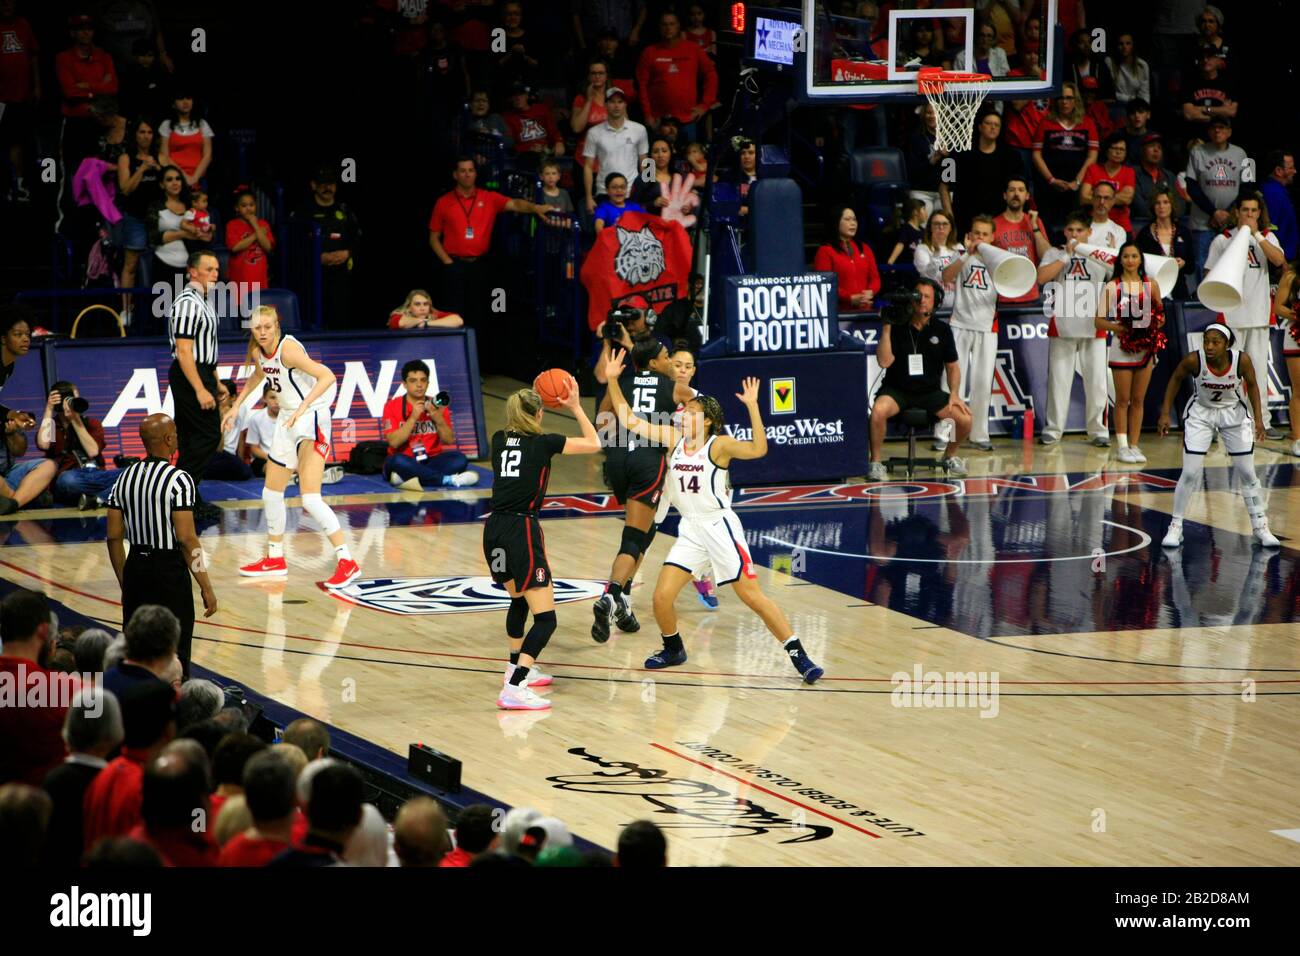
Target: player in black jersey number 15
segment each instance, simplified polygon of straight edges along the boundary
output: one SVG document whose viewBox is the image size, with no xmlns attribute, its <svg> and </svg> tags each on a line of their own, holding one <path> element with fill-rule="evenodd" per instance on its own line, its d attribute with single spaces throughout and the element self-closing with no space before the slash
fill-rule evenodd
<svg viewBox="0 0 1300 956">
<path fill-rule="evenodd" d="M 550 684 L 552 679 L 537 668 L 535 663 L 557 626 L 552 581 L 538 516 L 545 497 L 552 457 L 557 454 L 593 454 L 601 449 L 599 435 L 581 407 L 578 389 L 574 387 L 564 400 L 581 427 L 581 438 L 542 432 L 543 403 L 534 389 L 519 389 L 506 402 L 506 428 L 493 434 L 491 441 L 493 483 L 490 514 L 484 526 L 483 549 L 493 580 L 505 588 L 511 599 L 506 618 L 506 631 L 509 643 L 509 660 L 497 706 L 512 710 L 541 710 L 550 708 L 550 702 L 530 689 Z M 525 626 L 531 611 L 534 623 L 525 635 Z"/>
</svg>

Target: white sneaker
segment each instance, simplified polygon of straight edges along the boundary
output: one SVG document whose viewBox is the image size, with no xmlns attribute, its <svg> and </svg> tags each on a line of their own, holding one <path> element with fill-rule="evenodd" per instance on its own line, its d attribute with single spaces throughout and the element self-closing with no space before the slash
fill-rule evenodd
<svg viewBox="0 0 1300 956">
<path fill-rule="evenodd" d="M 389 473 L 389 483 L 395 487 L 398 487 L 402 484 L 403 480 L 400 475 L 395 470 Z"/>
<path fill-rule="evenodd" d="M 968 473 L 965 461 L 960 457 L 955 456 L 950 458 L 946 458 L 942 460 L 942 465 L 943 469 L 947 475 L 955 477 L 965 477 Z"/>
<path fill-rule="evenodd" d="M 1254 535 L 1263 547 L 1268 548 L 1279 548 L 1281 545 L 1280 541 L 1271 533 L 1266 522 L 1254 528 Z"/>
<path fill-rule="evenodd" d="M 535 663 L 524 682 L 526 687 L 539 687 L 548 686 L 553 683 L 553 677 L 541 671 Z M 503 678 L 503 684 L 508 684 L 510 679 L 517 665 L 507 663 Z"/>
<path fill-rule="evenodd" d="M 1162 542 L 1162 547 L 1167 548 L 1177 548 L 1181 546 L 1183 542 L 1183 520 L 1175 517 L 1172 521 Z"/>
<path fill-rule="evenodd" d="M 1129 452 L 1130 452 L 1131 460 L 1136 463 L 1144 463 L 1147 461 L 1146 457 L 1138 447 L 1130 447 Z"/>
<path fill-rule="evenodd" d="M 541 697 L 526 687 L 518 687 L 507 683 L 502 688 L 496 705 L 503 710 L 545 710 L 551 707 L 550 701 Z"/>
<path fill-rule="evenodd" d="M 476 471 L 470 470 L 469 470 L 450 476 L 450 485 L 456 487 L 464 487 L 476 485 L 479 480 L 479 475 Z"/>
<path fill-rule="evenodd" d="M 870 481 L 885 481 L 889 480 L 887 471 L 882 462 L 874 461 L 870 465 L 868 475 Z"/>
<path fill-rule="evenodd" d="M 1296 440 L 1291 443 L 1290 450 L 1290 454 L 1296 457 L 1300 457 L 1300 440 Z"/>
<path fill-rule="evenodd" d="M 946 451 L 948 444 L 948 442 L 936 437 L 931 446 L 932 450 L 937 451 Z"/>
<path fill-rule="evenodd" d="M 322 480 L 322 484 L 333 484 L 341 481 L 345 474 L 344 468 L 338 464 L 324 468 Z"/>
<path fill-rule="evenodd" d="M 1132 449 L 1127 447 L 1117 449 L 1116 456 L 1119 461 L 1125 463 L 1136 463 L 1136 461 L 1132 455 Z"/>
</svg>

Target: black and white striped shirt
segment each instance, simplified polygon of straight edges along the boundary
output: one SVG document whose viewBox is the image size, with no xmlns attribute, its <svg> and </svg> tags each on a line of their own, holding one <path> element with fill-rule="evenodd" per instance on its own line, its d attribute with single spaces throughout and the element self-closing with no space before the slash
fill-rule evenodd
<svg viewBox="0 0 1300 956">
<path fill-rule="evenodd" d="M 193 343 L 195 364 L 199 366 L 216 366 L 218 356 L 218 321 L 212 308 L 201 292 L 192 285 L 187 285 L 173 303 L 170 314 L 169 333 L 173 358 L 176 358 L 176 344 L 178 339 L 192 339 Z"/>
<path fill-rule="evenodd" d="M 127 540 L 135 547 L 162 549 L 176 549 L 178 545 L 172 521 L 173 511 L 193 510 L 196 499 L 195 484 L 190 475 L 161 458 L 150 457 L 129 466 L 120 473 L 109 494 L 108 507 L 123 512 Z"/>
</svg>

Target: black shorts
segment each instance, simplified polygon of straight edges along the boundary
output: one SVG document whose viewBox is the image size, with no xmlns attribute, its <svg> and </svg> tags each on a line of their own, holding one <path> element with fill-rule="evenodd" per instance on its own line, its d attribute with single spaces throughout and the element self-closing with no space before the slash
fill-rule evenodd
<svg viewBox="0 0 1300 956">
<path fill-rule="evenodd" d="M 625 506 L 629 500 L 638 501 L 652 508 L 656 507 L 661 496 L 666 475 L 667 455 L 655 449 L 638 449 L 631 452 L 616 449 L 607 454 L 604 465 L 605 480 L 619 504 Z"/>
<path fill-rule="evenodd" d="M 493 581 L 501 586 L 512 581 L 518 593 L 536 587 L 545 587 L 551 585 L 551 574 L 547 560 L 539 518 L 494 512 L 488 518 L 484 526 L 483 551 Z"/>
<path fill-rule="evenodd" d="M 893 399 L 899 407 L 900 413 L 913 408 L 919 408 L 927 411 L 931 424 L 939 420 L 938 413 L 950 403 L 950 394 L 940 389 L 930 391 L 910 392 L 892 388 L 886 385 L 881 387 L 877 394 L 877 398 L 887 396 Z"/>
</svg>

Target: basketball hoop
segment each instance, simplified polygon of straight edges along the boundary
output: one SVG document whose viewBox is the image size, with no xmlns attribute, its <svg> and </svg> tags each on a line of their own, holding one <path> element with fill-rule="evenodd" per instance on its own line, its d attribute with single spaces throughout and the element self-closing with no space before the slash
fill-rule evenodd
<svg viewBox="0 0 1300 956">
<path fill-rule="evenodd" d="M 937 122 L 935 146 L 936 151 L 952 152 L 970 150 L 974 126 L 974 118 L 988 91 L 991 76 L 984 74 L 947 71 L 938 68 L 930 67 L 918 71 L 917 87 L 935 111 Z"/>
</svg>

